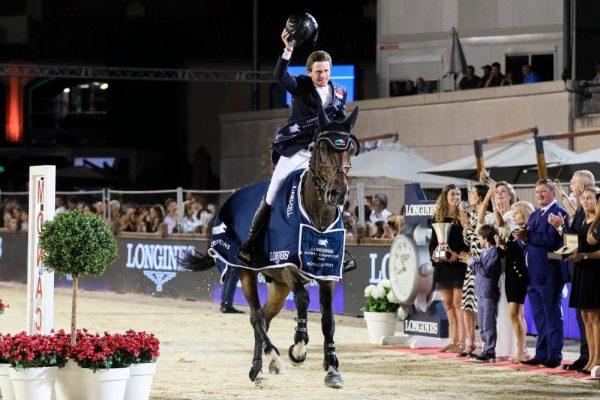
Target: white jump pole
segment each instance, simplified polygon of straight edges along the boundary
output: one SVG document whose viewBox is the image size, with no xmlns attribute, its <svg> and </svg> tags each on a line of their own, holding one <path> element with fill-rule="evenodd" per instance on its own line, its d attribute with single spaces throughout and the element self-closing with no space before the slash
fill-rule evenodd
<svg viewBox="0 0 600 400">
<path fill-rule="evenodd" d="M 39 236 L 41 235 L 43 223 L 53 218 L 55 213 L 55 200 L 56 166 L 31 166 L 29 174 L 29 219 L 27 269 L 28 273 L 27 308 L 27 329 L 29 334 L 49 334 L 54 326 L 54 273 L 44 269 L 41 260 L 44 251 L 39 247 Z"/>
</svg>

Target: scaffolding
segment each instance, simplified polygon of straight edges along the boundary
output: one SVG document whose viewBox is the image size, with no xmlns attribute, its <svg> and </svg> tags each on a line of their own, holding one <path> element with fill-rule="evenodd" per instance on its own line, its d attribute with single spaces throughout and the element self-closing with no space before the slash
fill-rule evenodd
<svg viewBox="0 0 600 400">
<path fill-rule="evenodd" d="M 35 64 L 0 64 L 0 76 L 38 77 L 57 78 L 111 80 L 140 80 L 163 81 L 198 82 L 228 82 L 251 83 L 269 83 L 274 82 L 273 71 L 248 71 L 214 70 L 184 69 L 113 67 L 93 66 L 39 65 Z"/>
</svg>

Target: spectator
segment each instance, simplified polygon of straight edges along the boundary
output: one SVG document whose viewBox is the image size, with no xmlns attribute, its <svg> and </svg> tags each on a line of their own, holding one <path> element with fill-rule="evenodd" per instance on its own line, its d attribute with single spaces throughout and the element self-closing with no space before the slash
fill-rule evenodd
<svg viewBox="0 0 600 400">
<path fill-rule="evenodd" d="M 498 238 L 498 243 L 502 251 L 501 256 L 505 258 L 505 292 L 509 307 L 509 315 L 515 335 L 517 343 L 517 352 L 512 359 L 513 364 L 518 362 L 530 359 L 527 349 L 525 338 L 527 331 L 527 325 L 524 316 L 524 304 L 529 283 L 529 277 L 525 260 L 525 256 L 522 248 L 517 245 L 514 233 L 504 241 Z M 531 203 L 524 201 L 518 201 L 511 206 L 514 223 L 510 230 L 516 233 L 520 230 L 525 230 L 525 226 L 530 216 L 534 212 L 534 208 Z"/>
<path fill-rule="evenodd" d="M 149 205 L 142 205 L 140 209 L 140 213 L 138 225 L 138 232 L 146 232 L 146 225 L 149 220 L 149 216 L 151 208 L 151 206 Z"/>
<path fill-rule="evenodd" d="M 481 78 L 475 74 L 475 70 L 473 66 L 469 64 L 465 71 L 465 76 L 462 77 L 459 83 L 459 90 L 466 90 L 473 89 L 477 88 L 481 86 Z"/>
<path fill-rule="evenodd" d="M 148 233 L 152 233 L 159 232 L 160 225 L 162 224 L 165 218 L 165 214 L 164 209 L 161 205 L 155 203 L 150 209 L 148 217 L 145 223 L 144 231 Z"/>
<path fill-rule="evenodd" d="M 121 206 L 119 200 L 111 200 L 109 203 L 110 216 L 109 223 L 111 230 L 115 236 L 120 232 L 121 228 Z"/>
<path fill-rule="evenodd" d="M 168 198 L 165 202 L 165 207 L 167 214 L 164 219 L 164 221 L 167 225 L 167 231 L 169 234 L 174 232 L 177 227 L 177 204 L 176 200 L 172 198 Z"/>
<path fill-rule="evenodd" d="M 450 344 L 441 350 L 441 352 L 458 353 L 465 351 L 465 340 L 461 309 L 462 289 L 467 266 L 458 259 L 458 254 L 463 251 L 468 251 L 468 247 L 464 243 L 463 238 L 462 227 L 458 220 L 459 214 L 460 192 L 457 186 L 452 184 L 444 187 L 436 203 L 433 223 L 450 223 L 451 227 L 448 237 L 448 244 L 450 251 L 450 258 L 433 260 L 434 271 L 433 278 L 436 287 L 441 292 L 448 319 L 451 340 Z M 438 245 L 437 235 L 434 229 L 429 246 L 429 251 L 432 258 Z"/>
<path fill-rule="evenodd" d="M 74 198 L 70 197 L 68 198 L 67 199 L 67 208 L 69 211 L 77 209 L 78 202 L 77 204 L 77 202 Z"/>
<path fill-rule="evenodd" d="M 555 188 L 550 180 L 540 180 L 536 183 L 535 195 L 540 207 L 530 217 L 526 225 L 526 232 L 525 236 L 520 231 L 515 234 L 519 245 L 525 249 L 530 282 L 527 293 L 538 334 L 536 342 L 536 352 L 534 358 L 520 362 L 529 366 L 542 364 L 548 368 L 554 368 L 560 365 L 562 360 L 563 334 L 563 321 L 561 304 L 562 292 L 564 281 L 560 261 L 548 259 L 547 253 L 561 247 L 562 240 L 558 232 L 549 222 L 549 216 L 561 214 L 568 222 L 566 210 L 558 204 L 555 198 Z"/>
<path fill-rule="evenodd" d="M 388 200 L 386 195 L 382 194 L 377 194 L 373 197 L 372 206 L 372 210 L 370 214 L 369 219 L 373 224 L 379 221 L 387 222 L 387 218 L 391 215 L 391 212 L 387 210 L 387 206 Z"/>
<path fill-rule="evenodd" d="M 431 93 L 431 92 L 424 78 L 420 77 L 416 79 L 416 93 L 419 94 L 426 94 Z"/>
<path fill-rule="evenodd" d="M 12 218 L 11 217 L 8 221 L 8 225 L 7 226 L 9 231 L 12 232 L 18 232 L 20 231 L 19 227 L 20 228 L 19 220 Z"/>
<path fill-rule="evenodd" d="M 504 78 L 504 76 L 501 72 L 501 67 L 500 63 L 496 62 L 492 63 L 492 67 L 490 75 L 484 85 L 486 87 L 496 87 L 501 86 L 501 84 Z"/>
<path fill-rule="evenodd" d="M 561 190 L 560 192 L 563 198 L 568 213 L 569 213 L 571 221 L 570 225 L 566 224 L 563 218 L 559 214 L 548 220 L 558 231 L 561 235 L 565 233 L 578 234 L 586 219 L 586 213 L 580 201 L 585 189 L 594 186 L 595 178 L 593 174 L 587 170 L 579 170 L 574 173 L 570 182 L 570 189 L 574 199 L 573 203 L 569 200 L 569 196 Z M 569 370 L 577 371 L 585 368 L 589 361 L 589 349 L 585 325 L 582 316 L 582 310 L 577 309 L 576 313 L 580 336 L 580 355 L 576 361 L 571 364 L 564 366 L 564 369 Z M 573 262 L 568 264 L 571 279 L 573 279 L 575 266 Z"/>
<path fill-rule="evenodd" d="M 596 187 L 592 186 L 585 189 L 581 198 L 582 205 L 585 212 L 585 218 L 578 232 L 578 249 L 576 253 L 570 256 L 569 260 L 575 263 L 569 306 L 581 312 L 585 327 L 585 334 L 587 338 L 587 343 L 595 344 L 595 346 L 590 346 L 588 363 L 577 372 L 589 374 L 594 367 L 600 365 L 600 355 L 597 350 L 598 349 L 597 340 L 600 340 L 600 293 L 597 286 L 600 281 L 600 241 L 600 231 L 597 225 L 599 218 L 600 204 L 598 200 L 600 192 Z"/>
<path fill-rule="evenodd" d="M 28 213 L 24 211 L 22 211 L 20 217 L 20 230 L 24 232 L 27 232 L 28 230 Z"/>
<path fill-rule="evenodd" d="M 94 203 L 94 208 L 96 213 L 104 218 L 106 217 L 104 211 L 104 202 L 102 201 L 98 201 Z"/>
<path fill-rule="evenodd" d="M 402 88 L 400 82 L 396 81 L 392 81 L 390 84 L 390 97 L 397 97 L 402 95 Z"/>
<path fill-rule="evenodd" d="M 126 206 L 125 215 L 121 219 L 121 231 L 128 232 L 137 232 L 138 228 L 140 212 L 137 206 L 133 204 L 129 204 Z"/>
<path fill-rule="evenodd" d="M 56 196 L 55 199 L 55 213 L 59 213 L 66 212 L 67 210 L 66 206 L 65 208 L 64 200 L 62 196 Z"/>
<path fill-rule="evenodd" d="M 483 75 L 481 79 L 480 86 L 478 87 L 484 87 L 486 83 L 490 77 L 491 76 L 492 66 L 487 64 L 481 67 L 483 71 Z"/>
<path fill-rule="evenodd" d="M 461 253 L 459 257 L 461 261 L 466 262 L 468 266 L 474 270 L 476 275 L 475 286 L 475 290 L 478 306 L 478 323 L 480 330 L 480 336 L 484 344 L 483 352 L 474 359 L 478 362 L 495 362 L 497 331 L 496 320 L 498 313 L 498 305 L 500 294 L 498 285 L 502 269 L 495 238 L 498 237 L 498 232 L 494 226 L 485 224 L 478 229 L 478 238 L 480 245 L 484 249 L 479 258 L 476 258 L 465 252 Z"/>
<path fill-rule="evenodd" d="M 465 208 L 464 206 L 459 207 L 459 215 L 461 224 L 463 228 L 463 240 L 465 245 L 469 247 L 470 253 L 477 261 L 483 251 L 481 244 L 478 239 L 477 231 L 477 227 L 484 223 L 489 223 L 493 221 L 493 216 L 487 210 L 487 204 L 491 195 L 488 185 L 479 183 L 473 186 L 469 192 L 469 206 Z M 476 349 L 475 342 L 475 331 L 477 307 L 477 300 L 475 294 L 475 273 L 473 269 L 468 266 L 467 267 L 462 289 L 461 309 L 465 333 L 465 348 L 463 352 L 459 353 L 459 357 L 466 357 L 472 355 Z"/>
<path fill-rule="evenodd" d="M 398 234 L 404 225 L 404 220 L 403 216 L 399 215 L 392 215 L 388 217 L 387 223 L 383 227 L 384 231 L 382 237 L 388 239 L 394 239 Z"/>
<path fill-rule="evenodd" d="M 190 200 L 184 202 L 184 215 L 182 221 L 182 233 L 200 233 L 200 229 L 202 224 L 201 220 L 197 218 L 197 217 L 192 206 L 194 201 Z"/>
<path fill-rule="evenodd" d="M 509 86 L 513 85 L 512 74 L 512 72 L 508 71 L 504 77 L 502 81 L 500 86 Z"/>
<path fill-rule="evenodd" d="M 531 65 L 527 64 L 524 64 L 522 68 L 523 80 L 523 84 L 529 84 L 539 82 L 539 78 L 537 74 L 532 69 Z"/>
<path fill-rule="evenodd" d="M 415 86 L 415 85 L 414 81 L 410 80 L 406 80 L 405 85 L 403 91 L 402 89 L 401 96 L 413 95 L 417 94 L 417 89 Z"/>
</svg>

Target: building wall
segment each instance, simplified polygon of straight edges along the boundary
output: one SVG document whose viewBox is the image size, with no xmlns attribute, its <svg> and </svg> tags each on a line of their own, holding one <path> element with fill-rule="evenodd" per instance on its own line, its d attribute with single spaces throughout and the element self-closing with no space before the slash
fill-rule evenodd
<svg viewBox="0 0 600 400">
<path fill-rule="evenodd" d="M 439 81 L 440 90 L 451 90 L 455 84 L 447 78 L 442 78 L 446 72 L 451 28 L 455 27 L 459 33 L 467 63 L 476 66 L 476 74 L 481 75 L 481 66 L 497 61 L 505 65 L 505 55 L 550 53 L 554 55 L 554 79 L 558 79 L 563 69 L 563 0 L 423 0 L 419 1 L 403 0 L 380 0 L 378 4 L 378 36 L 377 59 L 378 87 L 380 97 L 388 97 L 389 81 L 415 79 L 420 76 L 429 81 Z"/>
<path fill-rule="evenodd" d="M 360 101 L 351 104 L 349 109 L 359 105 L 360 111 L 358 120 L 353 132 L 359 138 L 388 133 L 398 132 L 400 143 L 414 149 L 437 164 L 443 163 L 473 154 L 473 140 L 537 126 L 541 135 L 569 131 L 569 95 L 564 89 L 563 82 L 545 82 L 536 84 L 442 93 Z M 221 167 L 221 188 L 239 187 L 268 178 L 270 173 L 269 143 L 276 128 L 284 122 L 289 115 L 289 110 L 271 110 L 245 113 L 225 114 L 220 115 L 221 126 L 220 135 L 222 152 Z M 575 139 L 575 150 L 580 140 L 586 139 L 586 146 L 600 146 L 600 137 Z M 557 143 L 567 147 L 568 142 L 564 140 Z"/>
</svg>

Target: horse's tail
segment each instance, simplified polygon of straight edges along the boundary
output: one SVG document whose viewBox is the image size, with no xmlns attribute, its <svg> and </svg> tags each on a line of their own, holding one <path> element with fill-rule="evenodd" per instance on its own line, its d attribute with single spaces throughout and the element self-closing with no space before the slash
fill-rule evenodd
<svg viewBox="0 0 600 400">
<path fill-rule="evenodd" d="M 178 258 L 181 266 L 186 269 L 194 272 L 201 271 L 205 271 L 209 269 L 215 265 L 214 259 L 208 255 L 200 253 L 195 248 L 193 252 L 188 251 L 184 251 L 182 256 Z"/>
</svg>

